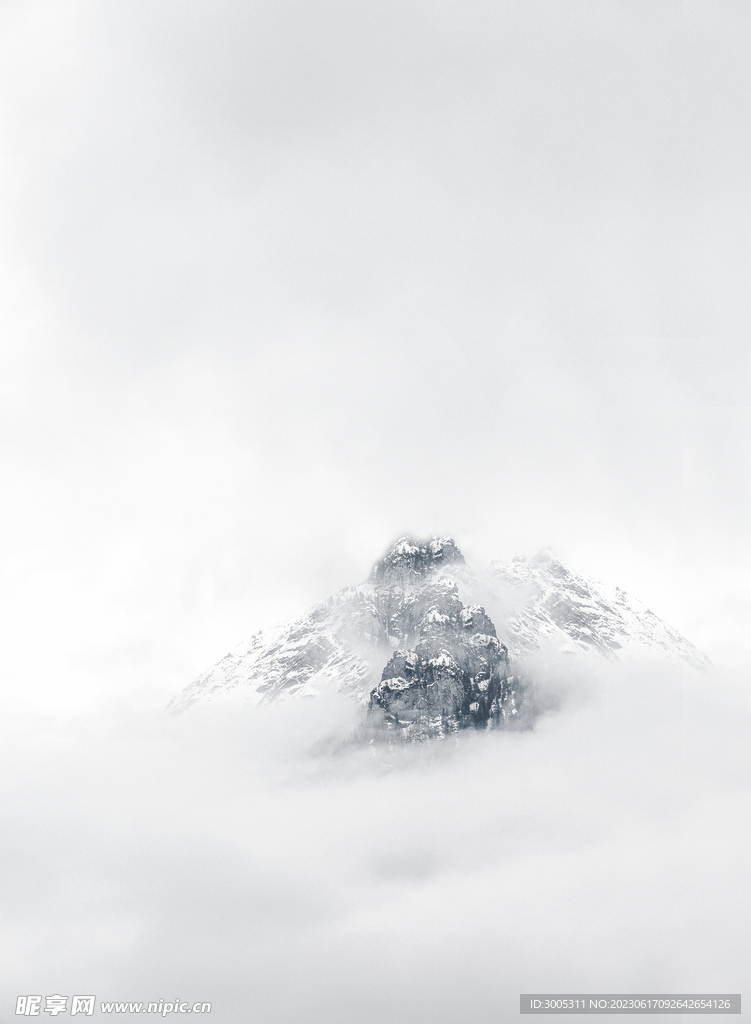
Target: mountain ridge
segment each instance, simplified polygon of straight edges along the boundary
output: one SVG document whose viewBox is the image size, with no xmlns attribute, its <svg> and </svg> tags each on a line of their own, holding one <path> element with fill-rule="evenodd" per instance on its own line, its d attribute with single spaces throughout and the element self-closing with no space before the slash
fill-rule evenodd
<svg viewBox="0 0 751 1024">
<path fill-rule="evenodd" d="M 614 660 L 637 653 L 650 653 L 681 660 L 697 669 L 709 668 L 709 660 L 686 639 L 621 589 L 578 574 L 549 552 L 507 563 L 493 562 L 479 573 L 468 566 L 453 537 L 439 537 L 419 542 L 406 535 L 399 538 L 373 567 L 365 582 L 337 592 L 294 621 L 260 631 L 232 651 L 173 698 L 167 710 L 176 713 L 229 698 L 252 704 L 266 704 L 302 696 L 313 696 L 332 688 L 365 706 L 370 720 L 380 719 L 384 728 L 421 736 L 473 726 L 491 727 L 529 719 L 532 710 L 529 686 L 513 665 L 538 652 L 579 653 Z"/>
</svg>

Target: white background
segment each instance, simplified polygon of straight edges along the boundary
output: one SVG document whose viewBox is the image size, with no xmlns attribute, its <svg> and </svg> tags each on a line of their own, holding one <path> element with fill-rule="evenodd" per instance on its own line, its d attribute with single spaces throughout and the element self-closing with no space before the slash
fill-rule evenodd
<svg viewBox="0 0 751 1024">
<path fill-rule="evenodd" d="M 467 863 L 452 845 L 441 861 L 441 822 L 462 821 L 474 756 L 491 760 L 469 807 L 488 808 L 508 750 L 466 755 L 441 800 L 420 769 L 403 784 L 364 782 L 351 806 L 371 807 L 397 879 L 406 877 L 415 933 L 377 897 L 380 924 L 369 926 L 358 850 L 371 848 L 338 788 L 319 790 L 319 818 L 260 787 L 240 816 L 273 822 L 287 808 L 293 849 L 309 847 L 323 905 L 351 907 L 346 928 L 320 947 L 260 889 L 241 914 L 242 843 L 217 823 L 204 862 L 184 775 L 172 784 L 154 737 L 99 734 L 159 710 L 174 693 L 258 627 L 299 613 L 331 591 L 358 581 L 399 533 L 452 534 L 474 566 L 550 546 L 576 569 L 620 584 L 706 651 L 728 680 L 743 680 L 749 652 L 750 564 L 749 10 L 745 3 L 588 0 L 507 2 L 138 0 L 6 0 L 0 5 L 1 201 L 0 271 L 2 484 L 0 548 L 4 721 L 25 738 L 8 754 L 9 833 L 19 844 L 9 875 L 14 924 L 4 937 L 26 991 L 87 991 L 102 977 L 124 998 L 173 998 L 162 985 L 207 972 L 196 998 L 225 1002 L 225 1020 L 246 1020 L 243 967 L 222 968 L 260 904 L 309 966 L 312 948 L 330 949 L 329 969 L 346 950 L 400 950 L 392 990 L 407 1019 L 459 1012 L 461 984 L 441 1003 L 439 982 L 454 975 L 430 942 L 463 933 L 461 961 L 478 1020 L 498 1019 L 486 980 L 502 951 L 516 965 L 501 987 L 508 992 L 611 986 L 735 984 L 743 872 L 721 830 L 742 829 L 737 793 L 747 717 L 736 681 L 680 692 L 658 674 L 642 698 L 657 711 L 634 742 L 618 690 L 605 709 L 573 712 L 552 738 L 541 732 L 509 767 L 528 810 L 504 806 L 490 833 L 534 838 L 489 854 L 495 895 L 513 923 L 499 937 L 475 875 L 457 882 Z M 368 1002 L 373 974 L 349 964 L 352 997 L 337 1004 L 329 989 L 292 1009 L 272 968 L 267 968 L 266 1020 L 396 1020 L 394 1006 Z M 672 729 L 679 707 L 705 713 L 680 730 L 707 758 L 677 770 L 688 741 L 648 771 L 651 729 Z M 580 856 L 550 838 L 550 784 L 583 827 Z M 306 860 L 275 861 L 280 825 L 264 848 L 279 893 L 305 888 Z M 558 875 L 571 878 L 571 906 L 606 907 L 595 931 L 580 923 L 572 946 Z M 186 815 L 155 854 L 157 826 L 136 824 L 145 802 Z M 206 808 L 245 776 L 206 757 Z M 440 894 L 463 891 L 469 915 L 436 925 Z M 317 819 L 343 840 L 338 859 L 315 841 Z M 205 912 L 191 924 L 186 890 L 206 886 Z M 618 942 L 642 964 L 619 975 Z M 250 773 L 288 763 L 275 747 Z M 538 918 L 517 901 L 539 884 Z M 607 822 L 641 822 L 621 843 Z M 72 830 L 69 846 L 55 847 L 54 821 Z M 693 891 L 704 894 L 692 918 L 681 911 Z M 408 809 L 425 806 L 427 841 Z M 438 863 L 434 890 L 413 886 Z M 477 846 L 480 812 L 465 825 Z M 586 771 L 567 751 L 589 751 Z"/>
</svg>

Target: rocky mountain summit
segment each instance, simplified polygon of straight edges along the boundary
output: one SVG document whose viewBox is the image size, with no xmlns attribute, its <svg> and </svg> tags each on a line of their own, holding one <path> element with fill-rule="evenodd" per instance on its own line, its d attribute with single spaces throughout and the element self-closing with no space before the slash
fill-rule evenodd
<svg viewBox="0 0 751 1024">
<path fill-rule="evenodd" d="M 175 712 L 228 699 L 251 703 L 268 703 L 335 690 L 365 705 L 368 730 L 414 740 L 467 728 L 495 728 L 529 723 L 535 715 L 534 688 L 523 669 L 524 659 L 536 653 L 579 653 L 613 660 L 634 653 L 660 654 L 704 669 L 710 664 L 704 655 L 643 605 L 620 590 L 576 574 L 548 552 L 506 565 L 496 562 L 480 573 L 470 568 L 452 537 L 420 542 L 402 536 L 373 568 L 365 583 L 339 591 L 298 620 L 255 634 L 173 698 L 168 709 Z"/>
<path fill-rule="evenodd" d="M 509 673 L 508 648 L 498 640 L 496 628 L 481 604 L 465 605 L 459 597 L 459 584 L 439 570 L 464 565 L 464 559 L 454 541 L 448 537 L 421 545 L 404 538 L 374 567 L 371 576 L 390 643 L 399 645 L 383 669 L 380 682 L 371 690 L 368 700 L 368 727 L 415 739 L 431 736 L 443 736 L 464 727 L 487 728 L 529 720 L 532 709 L 531 691 L 524 687 L 519 677 Z"/>
</svg>

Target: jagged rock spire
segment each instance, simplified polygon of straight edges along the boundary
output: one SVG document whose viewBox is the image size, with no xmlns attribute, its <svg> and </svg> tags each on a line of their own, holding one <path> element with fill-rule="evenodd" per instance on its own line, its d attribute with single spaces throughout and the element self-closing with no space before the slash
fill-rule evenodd
<svg viewBox="0 0 751 1024">
<path fill-rule="evenodd" d="M 465 560 L 455 541 L 450 537 L 435 538 L 425 541 L 418 541 L 408 536 L 402 536 L 392 546 L 379 562 L 372 569 L 369 581 L 378 585 L 388 585 L 415 582 L 433 569 L 442 568 L 452 563 L 464 564 Z"/>
<path fill-rule="evenodd" d="M 421 543 L 402 536 L 374 568 L 370 579 L 376 586 L 376 603 L 387 635 L 396 650 L 384 668 L 380 683 L 369 693 L 367 730 L 375 737 L 414 742 L 468 728 L 488 728 L 529 722 L 531 707 L 530 696 L 517 676 L 509 673 L 508 649 L 498 640 L 496 627 L 482 605 L 465 606 L 460 598 L 457 582 L 440 570 L 465 561 L 452 537 L 444 537 Z"/>
</svg>

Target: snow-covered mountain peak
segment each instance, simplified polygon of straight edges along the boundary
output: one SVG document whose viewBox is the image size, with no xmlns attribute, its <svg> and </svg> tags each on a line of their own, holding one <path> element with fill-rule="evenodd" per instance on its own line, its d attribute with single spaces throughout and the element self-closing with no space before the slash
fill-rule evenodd
<svg viewBox="0 0 751 1024">
<path fill-rule="evenodd" d="M 546 566 L 555 561 L 560 561 L 556 556 L 552 548 L 548 546 L 541 549 L 529 560 L 531 564 L 535 565 Z M 511 562 L 527 562 L 526 558 L 522 556 L 516 556 Z"/>
<path fill-rule="evenodd" d="M 447 536 L 420 542 L 406 535 L 399 538 L 388 551 L 374 566 L 368 581 L 378 586 L 408 585 L 417 583 L 422 577 L 436 569 L 443 569 L 454 564 L 465 564 L 465 559 L 453 538 Z"/>
<path fill-rule="evenodd" d="M 373 709 L 374 699 L 391 724 L 402 714 L 418 713 L 436 729 L 445 728 L 443 709 L 425 702 L 420 688 L 436 686 L 451 703 L 455 722 L 505 721 L 526 701 L 515 664 L 538 652 L 568 652 L 618 660 L 633 653 L 665 656 L 701 669 L 709 667 L 708 658 L 641 603 L 617 588 L 576 573 L 546 548 L 529 560 L 518 558 L 507 564 L 493 561 L 485 571 L 473 571 L 450 536 L 421 541 L 403 535 L 372 569 L 368 581 L 333 595 L 298 620 L 255 634 L 188 686 L 168 705 L 173 712 L 231 697 L 248 703 L 270 703 L 333 689 Z M 451 657 L 454 668 L 441 667 L 443 655 Z"/>
<path fill-rule="evenodd" d="M 493 561 L 482 578 L 493 597 L 487 603 L 504 624 L 501 637 L 519 657 L 545 648 L 577 653 L 594 653 L 607 658 L 619 658 L 630 653 L 655 654 L 679 659 L 699 669 L 710 667 L 709 659 L 684 637 L 660 619 L 639 600 L 631 597 L 620 588 L 591 577 L 585 577 L 570 568 L 548 548 L 529 560 L 515 557 L 510 564 Z"/>
</svg>

